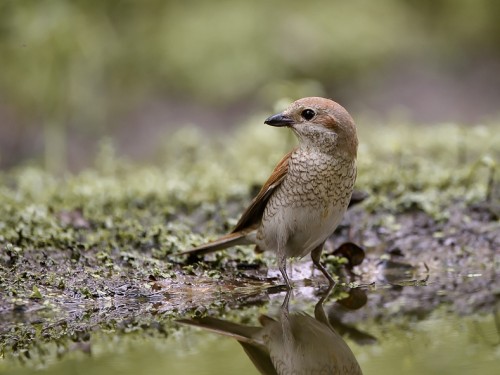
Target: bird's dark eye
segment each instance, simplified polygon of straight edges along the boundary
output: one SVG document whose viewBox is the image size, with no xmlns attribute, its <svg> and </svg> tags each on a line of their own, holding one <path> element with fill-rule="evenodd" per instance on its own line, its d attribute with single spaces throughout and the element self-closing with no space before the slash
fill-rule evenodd
<svg viewBox="0 0 500 375">
<path fill-rule="evenodd" d="M 301 116 L 306 120 L 311 120 L 316 114 L 313 110 L 309 109 L 306 109 L 301 112 Z"/>
</svg>

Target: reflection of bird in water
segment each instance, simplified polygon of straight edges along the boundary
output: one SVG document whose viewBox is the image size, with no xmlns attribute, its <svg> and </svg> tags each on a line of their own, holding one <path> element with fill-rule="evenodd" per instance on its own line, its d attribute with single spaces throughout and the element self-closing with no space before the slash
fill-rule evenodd
<svg viewBox="0 0 500 375">
<path fill-rule="evenodd" d="M 342 338 L 329 323 L 323 308 L 323 303 L 327 296 L 326 294 L 315 306 L 315 318 L 303 312 L 295 312 L 289 313 L 288 308 L 289 292 L 286 297 L 277 320 L 262 314 L 258 319 L 263 327 L 247 326 L 209 317 L 178 320 L 182 323 L 203 328 L 238 340 L 255 366 L 261 374 L 362 374 L 361 369 L 353 353 Z"/>
</svg>

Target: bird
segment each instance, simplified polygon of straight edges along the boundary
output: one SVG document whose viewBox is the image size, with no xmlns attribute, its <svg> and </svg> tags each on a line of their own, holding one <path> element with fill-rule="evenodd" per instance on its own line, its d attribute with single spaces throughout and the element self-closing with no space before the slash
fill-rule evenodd
<svg viewBox="0 0 500 375">
<path fill-rule="evenodd" d="M 179 323 L 208 330 L 237 340 L 258 371 L 264 375 L 287 374 L 336 374 L 361 375 L 362 371 L 359 364 L 349 346 L 330 323 L 324 310 L 323 303 L 327 295 L 320 299 L 314 308 L 314 317 L 302 311 L 289 312 L 288 305 L 289 294 L 288 293 L 276 319 L 264 314 L 259 316 L 260 327 L 240 324 L 208 316 L 204 317 L 187 318 L 175 320 Z"/>
<path fill-rule="evenodd" d="M 357 175 L 357 157 L 358 141 L 356 127 L 353 119 L 344 107 L 330 99 L 319 97 L 306 97 L 293 102 L 283 111 L 267 118 L 264 123 L 271 126 L 291 129 L 298 139 L 298 145 L 284 156 L 278 163 L 268 179 L 243 214 L 231 232 L 213 241 L 180 253 L 182 255 L 201 255 L 237 245 L 255 244 L 257 252 L 268 251 L 276 253 L 278 267 L 288 289 L 293 287 L 287 272 L 287 258 L 301 258 L 310 253 L 314 264 L 327 279 L 330 285 L 335 284 L 334 280 L 320 261 L 322 250 L 325 242 L 333 233 L 340 222 L 350 202 Z"/>
</svg>

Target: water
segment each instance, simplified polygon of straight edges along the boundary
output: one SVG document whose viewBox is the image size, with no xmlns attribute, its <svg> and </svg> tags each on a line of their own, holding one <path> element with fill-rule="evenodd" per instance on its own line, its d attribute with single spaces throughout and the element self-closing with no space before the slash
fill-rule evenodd
<svg viewBox="0 0 500 375">
<path fill-rule="evenodd" d="M 489 313 L 461 316 L 454 313 L 446 306 L 441 306 L 431 311 L 414 311 L 414 314 L 393 314 L 387 318 L 365 311 L 370 305 L 368 304 L 355 311 L 350 312 L 338 303 L 326 303 L 324 307 L 336 331 L 343 334 L 344 341 L 351 349 L 364 374 L 498 374 L 500 367 L 500 313 L 497 308 Z M 250 360 L 241 355 L 242 349 L 228 343 L 236 341 L 210 332 L 192 332 L 200 338 L 201 343 L 205 339 L 214 340 L 210 346 L 192 350 L 186 359 L 198 371 L 188 372 L 195 374 L 235 374 L 258 374 Z M 312 335 L 302 343 L 304 350 L 301 354 L 320 354 L 327 342 Z M 338 372 L 322 372 L 325 373 L 357 373 L 345 371 L 345 362 Z M 367 293 L 368 298 L 380 298 L 377 291 Z M 394 312 L 396 308 L 389 301 L 386 307 Z M 353 359 L 348 355 L 343 358 L 350 364 Z M 225 355 L 219 352 L 221 347 L 227 348 Z M 420 287 L 405 287 L 405 289 L 424 288 Z M 321 373 L 304 371 L 299 373 Z M 304 310 L 296 307 L 295 312 Z M 313 312 L 309 309 L 310 316 L 314 316 Z M 311 360 L 321 362 L 321 358 Z"/>
<path fill-rule="evenodd" d="M 40 373 L 63 374 L 259 374 L 257 367 L 272 374 L 272 366 L 279 362 L 281 367 L 292 366 L 301 373 L 355 373 L 358 365 L 364 374 L 498 374 L 500 367 L 500 301 L 498 293 L 477 288 L 483 276 L 449 278 L 470 292 L 461 301 L 449 302 L 455 288 L 436 290 L 432 280 L 394 284 L 380 283 L 353 288 L 337 287 L 326 299 L 325 288 L 300 284 L 286 302 L 286 293 L 275 288 L 233 298 L 221 295 L 219 306 L 174 312 L 167 300 L 139 301 L 119 305 L 128 313 L 112 317 L 116 324 L 107 328 L 100 324 L 95 325 L 86 339 L 79 339 L 74 333 L 71 340 L 44 339 L 40 328 L 40 343 L 28 353 L 30 358 L 18 359 L 24 364 L 0 368 L 4 374 L 27 374 L 38 368 Z M 94 313 L 113 316 L 113 308 Z M 85 321 L 89 324 L 98 318 L 90 314 Z M 246 354 L 238 339 L 246 345 L 250 356 Z M 330 370 L 312 372 L 314 366 Z M 75 321 L 83 317 L 71 316 Z"/>
</svg>

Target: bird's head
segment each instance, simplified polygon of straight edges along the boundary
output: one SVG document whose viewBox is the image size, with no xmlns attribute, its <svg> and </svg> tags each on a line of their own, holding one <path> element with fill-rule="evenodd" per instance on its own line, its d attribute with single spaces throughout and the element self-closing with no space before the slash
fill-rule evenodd
<svg viewBox="0 0 500 375">
<path fill-rule="evenodd" d="M 356 133 L 356 127 L 352 118 L 346 110 L 340 105 L 332 100 L 319 97 L 306 97 L 293 102 L 285 111 L 270 117 L 265 120 L 265 124 L 280 127 L 288 127 L 292 129 L 299 139 L 301 146 L 317 148 L 327 152 L 340 152 L 345 153 L 349 156 L 355 158 L 357 153 L 358 140 Z"/>
</svg>

